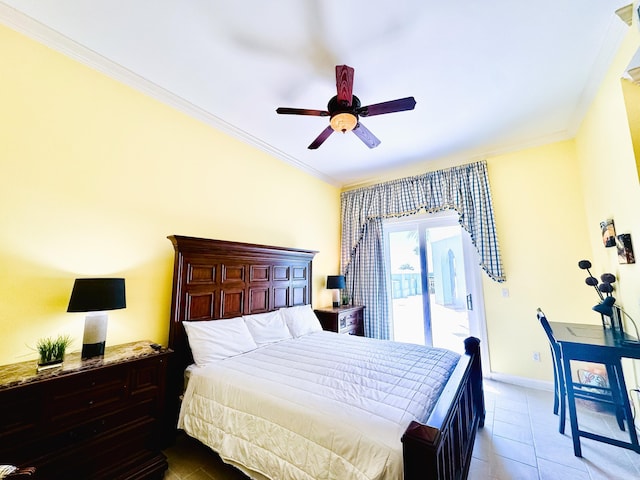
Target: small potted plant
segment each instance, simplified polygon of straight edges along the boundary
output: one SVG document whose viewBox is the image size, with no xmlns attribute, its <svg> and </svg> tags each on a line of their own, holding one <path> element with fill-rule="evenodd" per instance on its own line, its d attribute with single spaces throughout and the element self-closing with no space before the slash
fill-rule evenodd
<svg viewBox="0 0 640 480">
<path fill-rule="evenodd" d="M 60 335 L 56 338 L 48 337 L 37 340 L 36 348 L 39 354 L 38 363 L 38 371 L 62 365 L 66 349 L 72 342 L 70 335 Z"/>
</svg>

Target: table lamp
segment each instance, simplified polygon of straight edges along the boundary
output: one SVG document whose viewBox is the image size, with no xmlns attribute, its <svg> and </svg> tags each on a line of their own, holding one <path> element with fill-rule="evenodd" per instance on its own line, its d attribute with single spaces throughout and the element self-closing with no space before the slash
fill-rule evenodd
<svg viewBox="0 0 640 480">
<path fill-rule="evenodd" d="M 333 307 L 336 308 L 340 306 L 340 290 L 346 288 L 346 283 L 344 275 L 336 275 L 334 276 L 327 276 L 327 280 L 326 289 L 333 289 Z"/>
<path fill-rule="evenodd" d="M 123 278 L 80 278 L 75 280 L 68 307 L 67 312 L 86 312 L 83 338 L 82 359 L 104 355 L 108 318 L 107 310 L 121 309 L 126 307 L 125 290 L 125 283 Z"/>
<path fill-rule="evenodd" d="M 624 333 L 622 321 L 619 311 L 616 309 L 615 304 L 616 299 L 612 296 L 607 296 L 598 304 L 591 308 L 602 315 L 609 317 L 611 322 L 611 328 L 615 331 L 620 333 Z"/>
</svg>

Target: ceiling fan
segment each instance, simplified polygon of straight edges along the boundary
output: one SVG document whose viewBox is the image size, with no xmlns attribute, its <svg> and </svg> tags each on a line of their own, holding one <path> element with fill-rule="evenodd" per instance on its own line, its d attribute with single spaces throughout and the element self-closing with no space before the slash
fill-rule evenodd
<svg viewBox="0 0 640 480">
<path fill-rule="evenodd" d="M 362 106 L 358 97 L 352 94 L 353 87 L 354 69 L 346 65 L 336 65 L 336 79 L 337 95 L 330 99 L 327 106 L 327 110 L 301 109 L 297 108 L 280 107 L 275 110 L 279 114 L 284 114 L 318 116 L 330 116 L 330 124 L 307 148 L 316 149 L 335 131 L 346 132 L 351 131 L 370 148 L 375 148 L 380 144 L 380 140 L 373 135 L 359 120 L 360 115 L 364 117 L 415 109 L 416 102 L 413 96 L 366 106 Z"/>
</svg>

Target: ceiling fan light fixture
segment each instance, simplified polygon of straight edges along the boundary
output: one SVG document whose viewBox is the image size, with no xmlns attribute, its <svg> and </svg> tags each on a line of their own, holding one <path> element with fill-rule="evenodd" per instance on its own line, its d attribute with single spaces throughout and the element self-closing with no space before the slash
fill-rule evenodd
<svg viewBox="0 0 640 480">
<path fill-rule="evenodd" d="M 358 122 L 356 115 L 348 112 L 342 112 L 335 115 L 331 117 L 330 124 L 334 131 L 345 133 L 348 131 L 352 131 L 356 126 Z"/>
</svg>

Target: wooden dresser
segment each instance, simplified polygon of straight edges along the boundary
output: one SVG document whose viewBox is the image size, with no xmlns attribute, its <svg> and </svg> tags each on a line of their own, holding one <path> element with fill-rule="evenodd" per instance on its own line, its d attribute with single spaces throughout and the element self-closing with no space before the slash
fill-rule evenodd
<svg viewBox="0 0 640 480">
<path fill-rule="evenodd" d="M 160 450 L 164 424 L 164 404 L 167 364 L 171 352 L 166 349 L 155 350 L 150 347 L 151 342 L 141 341 L 107 348 L 104 356 L 82 361 L 79 353 L 68 354 L 62 367 L 36 373 L 36 361 L 0 366 L 0 462 L 37 467 L 37 477 L 49 480 L 61 479 L 162 479 L 167 468 L 167 460 Z"/>
<path fill-rule="evenodd" d="M 314 310 L 324 330 L 353 335 L 364 336 L 363 312 L 364 306 L 343 306 L 335 308 L 330 307 Z"/>
</svg>

